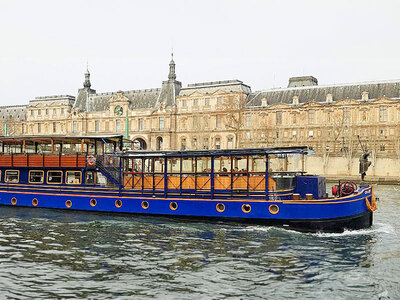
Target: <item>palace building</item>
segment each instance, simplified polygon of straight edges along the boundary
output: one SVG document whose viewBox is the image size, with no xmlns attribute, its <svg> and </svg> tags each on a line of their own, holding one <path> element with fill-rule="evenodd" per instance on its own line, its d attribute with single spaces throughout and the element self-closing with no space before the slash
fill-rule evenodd
<svg viewBox="0 0 400 300">
<path fill-rule="evenodd" d="M 314 76 L 293 77 L 289 79 L 288 87 L 253 92 L 250 86 L 239 80 L 228 80 L 189 84 L 185 87 L 176 79 L 175 64 L 173 58 L 169 65 L 168 79 L 162 82 L 160 88 L 99 93 L 92 89 L 89 70 L 85 74 L 85 80 L 76 97 L 68 95 L 37 97 L 25 105 L 0 107 L 0 135 L 64 135 L 73 136 L 121 134 L 131 141 L 136 149 L 167 150 L 239 148 L 306 145 L 315 150 L 316 155 L 307 158 L 307 168 L 332 177 L 346 175 L 354 177 L 358 175 L 358 160 L 362 152 L 361 143 L 371 154 L 372 165 L 367 174 L 367 178 L 396 181 L 400 179 L 400 80 L 328 85 L 320 86 Z"/>
</svg>

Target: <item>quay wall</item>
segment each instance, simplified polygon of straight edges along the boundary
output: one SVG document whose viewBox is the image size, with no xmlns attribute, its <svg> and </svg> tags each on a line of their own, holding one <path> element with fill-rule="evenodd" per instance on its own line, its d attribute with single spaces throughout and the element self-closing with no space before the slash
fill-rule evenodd
<svg viewBox="0 0 400 300">
<path fill-rule="evenodd" d="M 305 157 L 305 170 L 310 174 L 320 174 L 326 177 L 328 181 L 349 180 L 360 181 L 359 168 L 359 158 L 352 158 L 351 160 L 344 157 L 329 157 L 324 168 L 324 157 L 315 155 Z M 370 182 L 393 184 L 400 183 L 400 159 L 380 157 L 373 160 L 367 172 L 365 179 Z"/>
</svg>

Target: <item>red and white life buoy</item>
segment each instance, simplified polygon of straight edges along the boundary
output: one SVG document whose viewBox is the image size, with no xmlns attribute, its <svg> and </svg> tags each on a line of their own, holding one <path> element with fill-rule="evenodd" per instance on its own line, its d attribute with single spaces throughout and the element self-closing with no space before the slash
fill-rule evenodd
<svg viewBox="0 0 400 300">
<path fill-rule="evenodd" d="M 87 162 L 88 166 L 94 166 L 96 161 L 96 159 L 94 155 L 89 155 L 87 158 Z"/>
</svg>

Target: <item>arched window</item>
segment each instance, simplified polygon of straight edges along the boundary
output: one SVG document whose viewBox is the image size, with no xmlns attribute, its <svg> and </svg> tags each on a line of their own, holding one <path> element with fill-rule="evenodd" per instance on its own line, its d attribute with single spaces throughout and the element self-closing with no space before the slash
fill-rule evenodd
<svg viewBox="0 0 400 300">
<path fill-rule="evenodd" d="M 146 150 L 147 148 L 147 144 L 145 140 L 141 138 L 137 138 L 133 140 L 133 148 L 136 150 Z"/>
<path fill-rule="evenodd" d="M 161 137 L 157 137 L 156 142 L 156 150 L 162 150 L 163 146 L 163 138 Z"/>
</svg>

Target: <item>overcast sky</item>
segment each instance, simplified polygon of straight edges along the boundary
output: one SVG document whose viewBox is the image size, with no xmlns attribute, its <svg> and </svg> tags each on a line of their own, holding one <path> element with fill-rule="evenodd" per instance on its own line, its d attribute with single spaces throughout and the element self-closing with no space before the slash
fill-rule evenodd
<svg viewBox="0 0 400 300">
<path fill-rule="evenodd" d="M 171 48 L 173 47 L 177 78 L 185 86 L 189 83 L 233 79 L 238 79 L 251 86 L 253 91 L 275 87 L 286 87 L 290 76 L 314 75 L 323 84 L 400 79 L 400 1 L 300 1 L 170 1 L 39 1 L 0 0 L 0 105 L 27 104 L 33 97 L 66 94 L 75 95 L 83 83 L 87 60 L 91 74 L 92 87 L 99 92 L 153 88 L 160 87 L 162 81 L 167 79 Z"/>
</svg>

